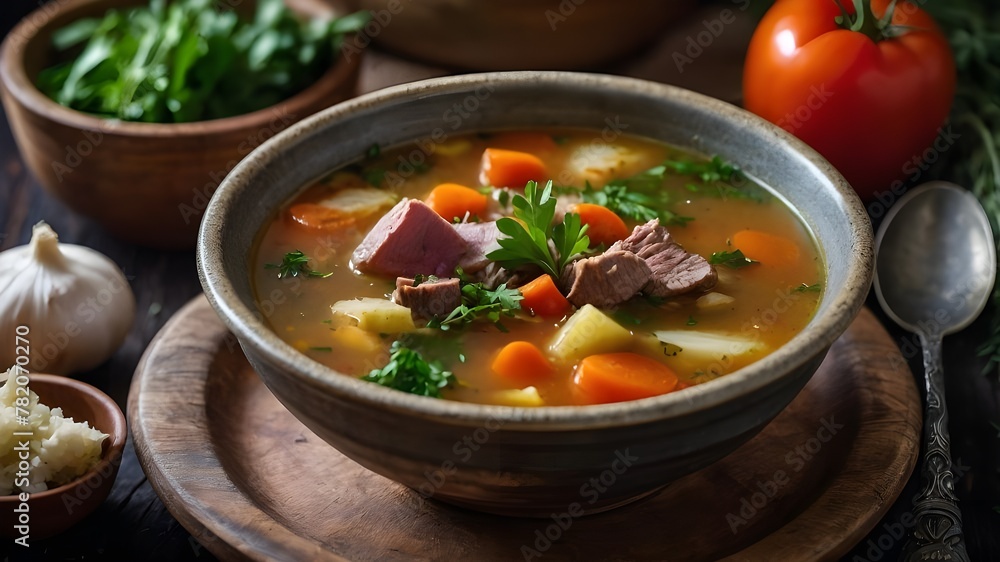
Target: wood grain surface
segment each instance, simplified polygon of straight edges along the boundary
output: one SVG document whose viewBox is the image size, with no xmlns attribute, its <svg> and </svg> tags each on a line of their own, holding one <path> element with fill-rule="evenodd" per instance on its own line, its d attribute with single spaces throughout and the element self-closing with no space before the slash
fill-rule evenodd
<svg viewBox="0 0 1000 562">
<path fill-rule="evenodd" d="M 134 376 L 129 402 L 129 416 L 139 458 L 153 485 L 172 513 L 209 550 L 223 559 L 340 560 L 502 560 L 537 555 L 547 560 L 602 559 L 659 560 L 792 560 L 835 559 L 846 552 L 876 524 L 900 492 L 913 469 L 919 444 L 920 404 L 912 375 L 894 343 L 867 309 L 834 346 L 822 367 L 795 401 L 755 438 L 719 463 L 677 481 L 650 498 L 604 514 L 579 518 L 557 513 L 551 519 L 519 519 L 480 514 L 431 500 L 355 464 L 307 430 L 267 391 L 203 296 L 183 308 L 150 345 Z"/>
</svg>

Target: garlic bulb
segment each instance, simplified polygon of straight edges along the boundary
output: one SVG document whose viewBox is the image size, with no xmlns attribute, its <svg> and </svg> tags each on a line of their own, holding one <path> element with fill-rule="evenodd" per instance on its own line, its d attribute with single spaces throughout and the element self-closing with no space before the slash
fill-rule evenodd
<svg viewBox="0 0 1000 562">
<path fill-rule="evenodd" d="M 124 275 L 114 262 L 99 252 L 83 246 L 59 243 L 56 233 L 43 221 L 34 226 L 30 244 L 0 252 L 0 365 L 20 364 L 33 372 L 64 374 L 92 369 L 108 359 L 122 343 L 133 321 L 135 306 L 134 296 Z"/>
</svg>

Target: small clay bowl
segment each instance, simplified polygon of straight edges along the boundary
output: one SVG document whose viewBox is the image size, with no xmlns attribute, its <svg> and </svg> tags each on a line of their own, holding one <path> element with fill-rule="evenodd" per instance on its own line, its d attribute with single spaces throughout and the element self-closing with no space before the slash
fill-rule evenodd
<svg viewBox="0 0 1000 562">
<path fill-rule="evenodd" d="M 124 240 L 161 249 L 193 249 L 202 213 L 219 183 L 234 166 L 255 147 L 293 123 L 353 95 L 359 68 L 360 55 L 336 57 L 337 62 L 311 86 L 281 103 L 255 112 L 221 119 L 175 124 L 139 123 L 100 118 L 59 105 L 36 88 L 35 77 L 57 59 L 50 42 L 53 32 L 78 19 L 101 16 L 110 9 L 146 4 L 149 0 L 68 0 L 46 4 L 23 19 L 6 37 L 0 50 L 0 92 L 14 137 L 25 163 L 43 187 L 75 211 L 94 218 L 111 233 Z M 329 7 L 297 2 L 298 11 L 317 16 L 329 14 Z M 253 1 L 240 2 L 240 10 L 252 10 Z"/>
<path fill-rule="evenodd" d="M 78 422 L 85 421 L 108 436 L 103 443 L 101 459 L 95 467 L 74 481 L 53 489 L 31 494 L 27 502 L 22 502 L 18 494 L 0 496 L 0 536 L 16 539 L 24 535 L 15 526 L 22 524 L 23 503 L 27 504 L 28 543 L 63 532 L 82 520 L 93 511 L 107 498 L 118 472 L 127 436 L 126 420 L 120 408 L 110 397 L 91 385 L 62 376 L 42 374 L 30 374 L 29 388 L 38 394 L 41 403 L 52 408 L 62 408 L 64 416 Z"/>
</svg>

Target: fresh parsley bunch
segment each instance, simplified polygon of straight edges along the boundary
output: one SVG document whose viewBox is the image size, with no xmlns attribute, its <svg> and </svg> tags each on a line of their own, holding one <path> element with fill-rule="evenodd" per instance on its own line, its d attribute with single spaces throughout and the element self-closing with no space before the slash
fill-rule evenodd
<svg viewBox="0 0 1000 562">
<path fill-rule="evenodd" d="M 244 114 L 272 106 L 304 90 L 330 68 L 345 34 L 357 31 L 367 23 L 369 14 L 360 12 L 330 21 L 298 20 L 281 0 L 260 0 L 253 20 L 243 22 L 233 10 L 218 9 L 215 0 L 151 0 L 149 5 L 122 10 L 109 10 L 103 17 L 77 20 L 53 34 L 54 49 L 63 54 L 74 53 L 69 59 L 41 71 L 36 82 L 41 91 L 64 106 L 103 117 L 142 122 L 175 123 L 214 119 Z"/>
</svg>

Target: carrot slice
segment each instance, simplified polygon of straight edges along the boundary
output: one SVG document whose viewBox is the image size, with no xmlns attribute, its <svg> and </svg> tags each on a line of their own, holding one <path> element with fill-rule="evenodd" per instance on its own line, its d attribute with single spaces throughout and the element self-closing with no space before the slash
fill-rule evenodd
<svg viewBox="0 0 1000 562">
<path fill-rule="evenodd" d="M 507 187 L 521 189 L 530 181 L 542 182 L 547 176 L 546 168 L 543 162 L 536 156 L 530 153 L 494 148 L 488 148 L 484 150 L 481 164 L 480 181 L 483 185 L 490 185 L 496 187 Z"/>
<path fill-rule="evenodd" d="M 493 372 L 510 382 L 527 385 L 531 385 L 547 378 L 554 372 L 554 368 L 539 348 L 529 342 L 523 341 L 516 341 L 508 344 L 499 351 L 491 366 Z"/>
<path fill-rule="evenodd" d="M 468 214 L 474 216 L 480 216 L 485 213 L 488 203 L 488 196 L 474 189 L 454 183 L 443 183 L 434 188 L 428 196 L 426 202 L 435 212 L 448 221 L 452 221 L 455 217 L 462 218 Z"/>
<path fill-rule="evenodd" d="M 519 288 L 523 296 L 521 303 L 522 309 L 528 310 L 533 314 L 548 318 L 560 318 L 566 315 L 571 308 L 571 304 L 562 294 L 549 275 L 544 274 Z"/>
<path fill-rule="evenodd" d="M 741 250 L 746 257 L 758 261 L 762 264 L 782 267 L 792 265 L 798 261 L 800 256 L 800 249 L 795 243 L 785 238 L 765 232 L 753 230 L 743 230 L 732 235 L 730 239 L 734 248 Z"/>
<path fill-rule="evenodd" d="M 588 225 L 587 233 L 592 243 L 608 246 L 627 237 L 630 232 L 623 220 L 615 213 L 609 209 L 600 205 L 585 203 L 573 205 L 571 211 L 580 215 L 582 224 Z"/>
<path fill-rule="evenodd" d="M 605 403 L 627 401 L 661 395 L 675 390 L 679 379 L 672 369 L 653 359 L 634 353 L 623 352 L 587 356 L 581 361 L 575 371 L 573 381 L 584 397 L 594 403 Z"/>
<path fill-rule="evenodd" d="M 556 150 L 558 146 L 551 135 L 543 133 L 533 132 L 504 132 L 496 134 L 489 139 L 490 146 L 497 148 L 525 152 L 537 155 L 546 155 Z"/>
<path fill-rule="evenodd" d="M 296 223 L 309 229 L 322 230 L 335 230 L 353 225 L 355 221 L 354 217 L 326 206 L 314 203 L 300 203 L 291 206 L 288 210 L 289 217 Z"/>
</svg>

